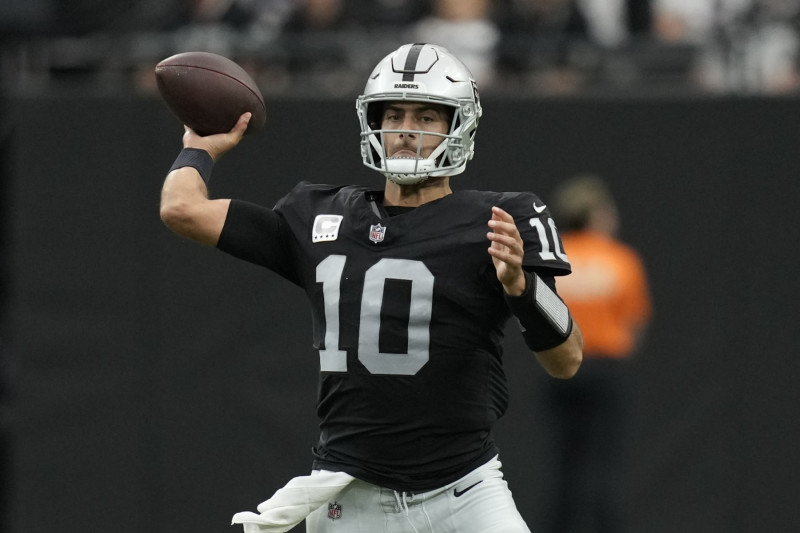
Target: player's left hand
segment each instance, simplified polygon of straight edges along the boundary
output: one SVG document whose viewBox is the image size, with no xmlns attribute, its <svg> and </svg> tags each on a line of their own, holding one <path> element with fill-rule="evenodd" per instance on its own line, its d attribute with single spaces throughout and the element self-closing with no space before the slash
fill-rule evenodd
<svg viewBox="0 0 800 533">
<path fill-rule="evenodd" d="M 522 239 L 512 216 L 499 207 L 492 207 L 492 216 L 488 223 L 492 231 L 486 234 L 491 243 L 488 252 L 491 257 L 497 272 L 498 280 L 503 284 L 505 292 L 513 296 L 518 296 L 524 291 L 526 282 L 522 268 L 522 262 L 524 254 L 524 248 Z"/>
</svg>

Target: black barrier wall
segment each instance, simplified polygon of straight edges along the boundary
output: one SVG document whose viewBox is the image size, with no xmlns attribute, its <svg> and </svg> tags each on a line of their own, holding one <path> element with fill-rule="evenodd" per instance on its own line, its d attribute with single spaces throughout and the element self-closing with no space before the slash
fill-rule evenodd
<svg viewBox="0 0 800 533">
<path fill-rule="evenodd" d="M 310 320 L 301 291 L 268 272 L 175 237 L 158 220 L 160 182 L 179 148 L 182 129 L 157 100 L 117 98 L 15 99 L 6 103 L 12 132 L 4 147 L 3 271 L 7 273 L 2 329 L 15 392 L 5 420 L 12 444 L 8 532 L 106 532 L 227 531 L 232 513 L 252 509 L 291 477 L 307 473 L 316 432 L 315 409 L 317 354 L 311 349 Z M 800 284 L 796 281 L 800 160 L 797 156 L 799 100 L 679 100 L 484 102 L 485 116 L 478 132 L 476 157 L 454 187 L 536 191 L 545 201 L 558 180 L 580 171 L 598 172 L 610 182 L 621 208 L 624 237 L 643 253 L 651 277 L 656 317 L 635 367 L 637 377 L 629 470 L 619 474 L 633 533 L 790 531 L 800 520 L 796 499 L 798 480 L 797 306 Z M 357 122 L 351 101 L 309 102 L 269 102 L 267 130 L 248 138 L 216 166 L 211 193 L 272 205 L 298 180 L 381 184 L 380 177 L 360 165 Z M 538 396 L 545 375 L 511 329 L 506 356 L 513 405 L 497 430 L 505 471 L 520 508 L 534 532 L 547 521 L 542 508 L 554 487 Z"/>
</svg>

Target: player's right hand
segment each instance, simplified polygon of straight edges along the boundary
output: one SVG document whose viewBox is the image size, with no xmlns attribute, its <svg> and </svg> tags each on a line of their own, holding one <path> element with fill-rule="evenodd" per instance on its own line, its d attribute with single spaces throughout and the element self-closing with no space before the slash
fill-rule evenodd
<svg viewBox="0 0 800 533">
<path fill-rule="evenodd" d="M 497 278 L 503 285 L 505 292 L 513 296 L 517 296 L 526 290 L 526 280 L 522 267 L 524 252 L 524 243 L 512 216 L 504 210 L 495 206 L 492 210 L 492 216 L 488 223 L 492 231 L 486 234 L 491 243 L 488 250 L 497 272 Z"/>
<path fill-rule="evenodd" d="M 184 126 L 185 132 L 183 136 L 183 144 L 184 148 L 192 148 L 201 149 L 207 151 L 216 162 L 223 154 L 236 146 L 241 140 L 246 130 L 252 115 L 250 112 L 244 112 L 232 129 L 226 133 L 209 135 L 209 136 L 202 137 L 187 126 Z"/>
</svg>

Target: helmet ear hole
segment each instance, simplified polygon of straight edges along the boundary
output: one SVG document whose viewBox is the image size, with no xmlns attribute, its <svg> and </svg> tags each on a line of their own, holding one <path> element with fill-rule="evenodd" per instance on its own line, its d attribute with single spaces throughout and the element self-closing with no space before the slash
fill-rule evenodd
<svg viewBox="0 0 800 533">
<path fill-rule="evenodd" d="M 370 128 L 374 130 L 380 129 L 382 121 L 382 117 L 384 104 L 383 102 L 374 102 L 367 105 L 367 123 Z"/>
<path fill-rule="evenodd" d="M 451 124 L 451 130 L 458 125 L 454 124 L 454 120 L 458 122 L 458 118 L 457 107 L 450 105 L 442 105 L 441 108 L 446 117 L 448 123 Z"/>
</svg>

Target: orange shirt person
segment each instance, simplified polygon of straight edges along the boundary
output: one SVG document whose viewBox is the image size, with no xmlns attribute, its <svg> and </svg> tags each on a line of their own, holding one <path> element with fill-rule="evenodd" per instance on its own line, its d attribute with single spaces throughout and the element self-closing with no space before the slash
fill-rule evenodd
<svg viewBox="0 0 800 533">
<path fill-rule="evenodd" d="M 624 467 L 630 405 L 631 370 L 629 360 L 639 347 L 646 327 L 652 319 L 652 305 L 644 264 L 638 253 L 618 238 L 619 218 L 615 202 L 606 183 L 596 176 L 582 175 L 563 182 L 553 196 L 550 208 L 561 235 L 563 248 L 572 266 L 572 274 L 557 281 L 558 293 L 568 305 L 574 320 L 580 325 L 584 339 L 584 358 L 581 368 L 571 381 L 551 380 L 544 391 L 545 412 L 551 422 L 557 479 L 547 530 L 560 533 L 579 531 L 625 531 L 619 486 Z"/>
<path fill-rule="evenodd" d="M 572 265 L 573 274 L 558 280 L 558 291 L 571 310 L 574 319 L 581 325 L 584 336 L 584 357 L 626 358 L 633 353 L 653 312 L 647 279 L 643 262 L 635 250 L 618 239 L 619 219 L 616 205 L 606 185 L 599 178 L 587 175 L 566 182 L 555 197 L 554 213 L 558 213 L 556 221 L 561 231 L 564 249 Z"/>
</svg>

